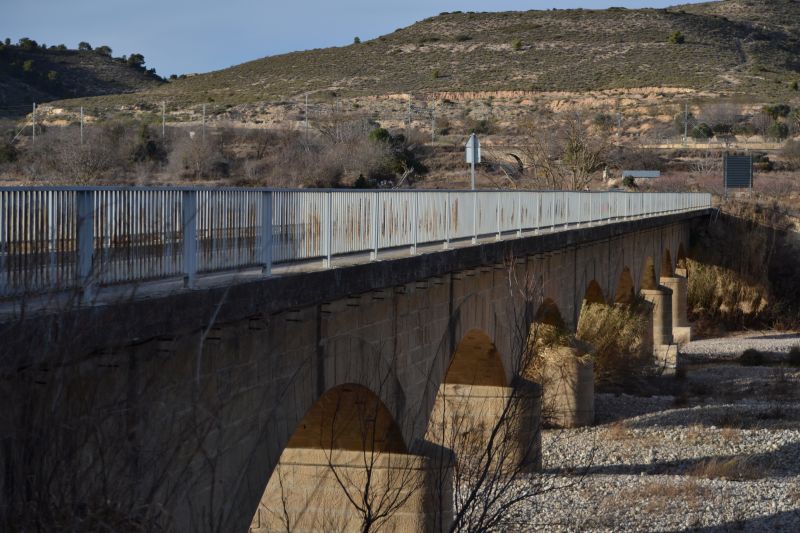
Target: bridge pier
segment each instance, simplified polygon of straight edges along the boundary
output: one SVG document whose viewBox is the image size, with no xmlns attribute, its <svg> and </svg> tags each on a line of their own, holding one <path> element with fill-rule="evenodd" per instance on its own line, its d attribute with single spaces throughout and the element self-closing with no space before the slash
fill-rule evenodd
<svg viewBox="0 0 800 533">
<path fill-rule="evenodd" d="M 672 327 L 672 305 L 673 291 L 667 287 L 655 284 L 655 271 L 652 259 L 647 259 L 640 292 L 644 299 L 653 305 L 652 315 L 653 351 L 657 368 L 666 374 L 674 374 L 677 363 L 677 347 L 673 344 Z"/>
</svg>

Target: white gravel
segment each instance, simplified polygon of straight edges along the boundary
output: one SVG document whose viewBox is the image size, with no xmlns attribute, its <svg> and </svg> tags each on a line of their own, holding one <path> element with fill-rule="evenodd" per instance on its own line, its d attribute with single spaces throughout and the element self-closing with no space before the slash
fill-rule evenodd
<svg viewBox="0 0 800 533">
<path fill-rule="evenodd" d="M 681 347 L 681 352 L 685 360 L 689 362 L 698 362 L 730 360 L 737 359 L 745 349 L 750 348 L 756 349 L 774 360 L 782 360 L 794 346 L 800 348 L 800 334 L 793 332 L 748 332 L 748 333 L 733 335 L 726 337 L 693 341 Z"/>
<path fill-rule="evenodd" d="M 541 484 L 546 490 L 509 513 L 506 528 L 515 531 L 775 531 L 800 532 L 800 368 L 744 367 L 730 361 L 748 347 L 775 353 L 786 353 L 800 342 L 798 335 L 773 334 L 693 342 L 689 346 L 691 362 L 686 379 L 672 385 L 677 395 L 641 397 L 627 395 L 597 394 L 595 403 L 598 426 L 569 430 L 546 430 L 543 434 L 543 473 L 517 482 L 519 487 Z"/>
</svg>

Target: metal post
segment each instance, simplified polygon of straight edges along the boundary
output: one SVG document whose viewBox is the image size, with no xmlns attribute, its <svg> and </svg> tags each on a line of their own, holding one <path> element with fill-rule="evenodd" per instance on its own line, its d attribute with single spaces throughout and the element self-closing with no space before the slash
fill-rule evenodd
<svg viewBox="0 0 800 533">
<path fill-rule="evenodd" d="M 77 263 L 76 274 L 78 287 L 82 290 L 84 297 L 91 296 L 93 287 L 93 278 L 94 224 L 94 202 L 93 191 L 82 190 L 76 192 L 77 238 Z"/>
<path fill-rule="evenodd" d="M 536 192 L 536 207 L 534 223 L 534 234 L 538 234 L 541 222 L 541 213 L 542 195 L 540 192 Z"/>
<path fill-rule="evenodd" d="M 556 199 L 557 193 L 553 192 L 552 195 L 552 200 L 551 217 L 552 227 L 553 231 L 555 231 L 556 223 Z"/>
<path fill-rule="evenodd" d="M 451 213 L 451 209 L 450 192 L 446 192 L 445 226 L 445 237 L 443 245 L 443 249 L 448 249 L 450 241 L 450 237 Z"/>
<path fill-rule="evenodd" d="M 517 191 L 517 198 L 518 199 L 517 206 L 517 210 L 518 226 L 517 237 L 522 237 L 523 230 L 522 213 L 522 194 L 524 193 Z"/>
<path fill-rule="evenodd" d="M 473 228 L 472 245 L 477 243 L 478 230 L 477 213 L 477 194 L 474 190 L 472 194 L 473 200 L 473 211 L 472 215 L 473 223 Z"/>
<path fill-rule="evenodd" d="M 411 224 L 412 222 L 412 241 L 411 254 L 414 255 L 417 253 L 418 235 L 418 215 L 419 211 L 418 204 L 419 192 L 413 192 L 412 215 Z"/>
<path fill-rule="evenodd" d="M 272 272 L 272 260 L 273 232 L 272 219 L 273 207 L 272 203 L 273 197 L 272 191 L 262 191 L 261 230 L 261 234 L 262 238 L 261 247 L 262 271 L 262 275 L 267 276 L 271 276 Z"/>
<path fill-rule="evenodd" d="M 501 230 L 501 203 L 502 197 L 498 195 L 499 197 L 495 203 L 496 209 L 496 240 L 498 241 L 502 239 Z"/>
<path fill-rule="evenodd" d="M 373 242 L 372 247 L 371 260 L 374 261 L 378 259 L 380 228 L 380 211 L 381 200 L 380 193 L 376 191 L 373 195 L 372 222 L 372 238 Z"/>
<path fill-rule="evenodd" d="M 333 215 L 332 196 L 332 192 L 325 192 L 326 196 L 325 206 L 323 216 L 323 250 L 325 255 L 323 261 L 323 268 L 331 268 L 332 246 L 332 219 Z"/>
<path fill-rule="evenodd" d="M 182 216 L 181 220 L 183 237 L 183 264 L 184 286 L 191 289 L 195 286 L 197 271 L 197 191 L 190 190 L 182 191 Z"/>
</svg>

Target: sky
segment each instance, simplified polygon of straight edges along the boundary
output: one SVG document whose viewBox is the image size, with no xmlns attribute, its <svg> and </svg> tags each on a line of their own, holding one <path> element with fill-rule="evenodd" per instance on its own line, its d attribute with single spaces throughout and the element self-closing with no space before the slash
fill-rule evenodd
<svg viewBox="0 0 800 533">
<path fill-rule="evenodd" d="M 607 1 L 590 0 L 534 1 L 510 0 L 437 0 L 303 0 L 285 1 L 263 0 L 125 0 L 0 0 L 0 39 L 28 37 L 48 45 L 63 44 L 75 49 L 79 41 L 86 41 L 94 46 L 109 45 L 115 56 L 143 53 L 148 68 L 155 67 L 160 75 L 208 72 L 266 56 L 301 50 L 351 44 L 356 36 L 364 40 L 377 37 L 444 11 L 497 11 L 560 8 L 663 7 L 693 0 Z"/>
</svg>

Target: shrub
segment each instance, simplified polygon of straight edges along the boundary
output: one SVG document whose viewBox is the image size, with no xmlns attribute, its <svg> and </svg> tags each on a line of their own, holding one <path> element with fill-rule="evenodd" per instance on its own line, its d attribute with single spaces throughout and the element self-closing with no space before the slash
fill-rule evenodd
<svg viewBox="0 0 800 533">
<path fill-rule="evenodd" d="M 800 169 L 800 141 L 792 139 L 786 142 L 786 143 L 782 149 L 781 154 L 791 168 L 792 169 Z"/>
<path fill-rule="evenodd" d="M 640 312 L 639 306 L 612 306 L 601 304 L 584 302 L 577 327 L 577 338 L 590 344 L 594 349 L 594 370 L 598 382 L 624 384 L 632 377 L 643 375 L 651 362 L 647 349 L 647 335 L 648 321 L 646 315 Z"/>
<path fill-rule="evenodd" d="M 676 30 L 671 33 L 668 37 L 668 42 L 672 44 L 683 44 L 685 41 L 685 37 L 680 31 Z"/>
<path fill-rule="evenodd" d="M 102 55 L 109 57 L 112 55 L 112 48 L 106 45 L 103 45 L 98 47 L 94 50 L 99 54 Z"/>
<path fill-rule="evenodd" d="M 623 180 L 623 186 L 630 189 L 636 189 L 637 187 L 634 176 L 626 176 Z"/>
<path fill-rule="evenodd" d="M 692 138 L 700 140 L 707 139 L 713 136 L 713 132 L 711 128 L 708 124 L 704 123 L 700 123 L 692 129 L 690 134 Z"/>
<path fill-rule="evenodd" d="M 522 46 L 522 44 L 521 40 L 517 39 L 512 42 L 512 48 L 514 51 L 518 51 L 521 50 Z"/>
<path fill-rule="evenodd" d="M 0 145 L 0 163 L 9 163 L 13 162 L 17 159 L 18 153 L 16 149 L 13 144 L 7 142 L 3 142 Z"/>
<path fill-rule="evenodd" d="M 800 346 L 793 346 L 788 355 L 788 359 L 787 361 L 790 366 L 796 367 L 800 367 Z"/>
<path fill-rule="evenodd" d="M 440 72 L 438 69 L 434 69 L 431 74 L 433 80 L 440 78 Z"/>
<path fill-rule="evenodd" d="M 459 34 L 454 37 L 455 42 L 464 42 L 472 40 L 472 36 L 468 34 Z"/>
<path fill-rule="evenodd" d="M 791 111 L 791 107 L 786 104 L 781 103 L 781 104 L 768 105 L 763 107 L 762 110 L 765 114 L 776 120 L 781 117 L 787 117 Z"/>
<path fill-rule="evenodd" d="M 792 90 L 796 91 L 800 90 L 800 84 L 795 80 L 791 85 Z"/>
<path fill-rule="evenodd" d="M 763 354 L 759 351 L 753 348 L 749 348 L 744 351 L 741 355 L 739 359 L 739 363 L 743 366 L 761 366 L 765 364 L 765 358 Z"/>
<path fill-rule="evenodd" d="M 82 51 L 92 51 L 92 46 L 87 42 L 83 41 L 78 44 L 78 49 Z"/>
<path fill-rule="evenodd" d="M 353 44 L 360 44 L 361 42 L 361 41 L 360 37 L 356 36 L 353 40 Z"/>
<path fill-rule="evenodd" d="M 789 132 L 789 128 L 785 123 L 781 122 L 773 122 L 770 126 L 767 131 L 767 136 L 772 139 L 780 140 L 784 139 L 788 136 Z"/>
<path fill-rule="evenodd" d="M 25 37 L 19 39 L 18 46 L 24 50 L 33 50 L 38 48 L 38 44 L 35 40 Z"/>
</svg>

